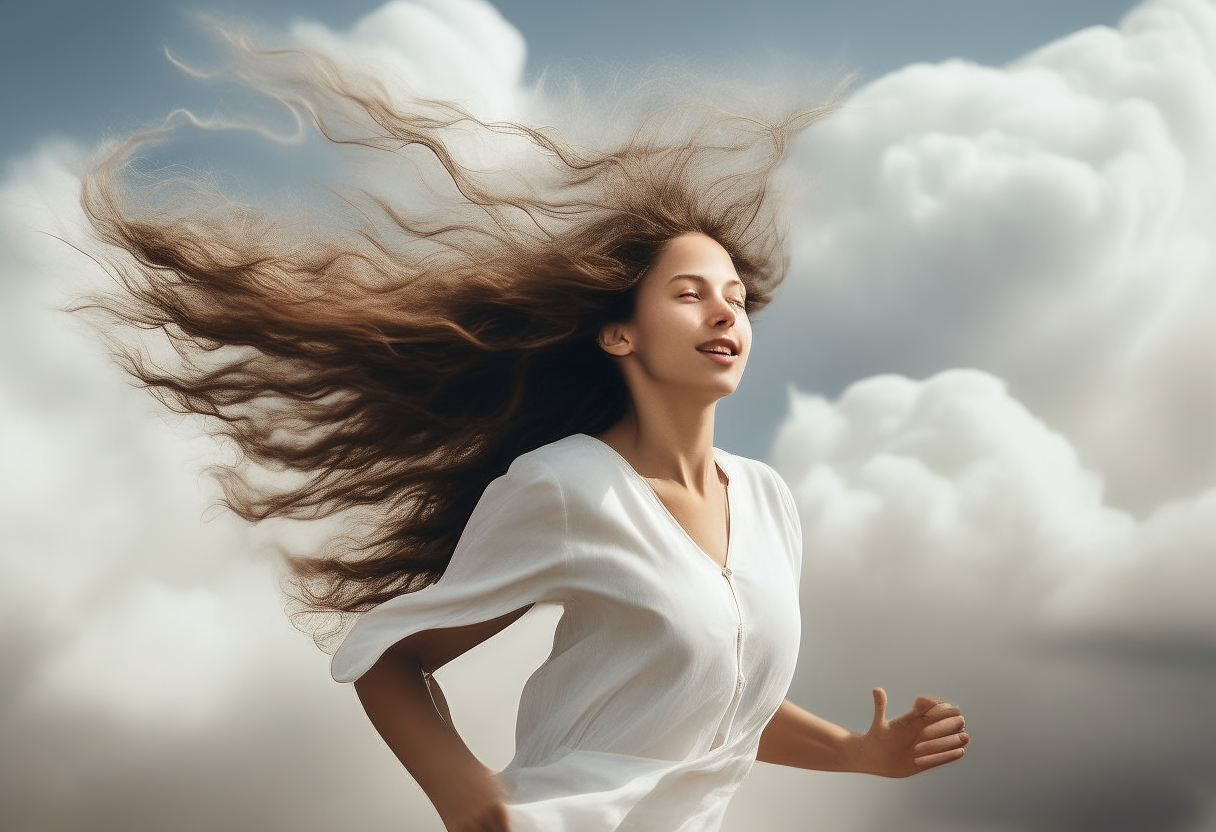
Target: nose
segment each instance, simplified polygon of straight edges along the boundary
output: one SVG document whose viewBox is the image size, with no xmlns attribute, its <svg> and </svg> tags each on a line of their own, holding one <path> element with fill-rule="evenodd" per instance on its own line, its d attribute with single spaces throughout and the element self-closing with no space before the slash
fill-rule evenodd
<svg viewBox="0 0 1216 832">
<path fill-rule="evenodd" d="M 718 327 L 728 328 L 734 324 L 737 316 L 736 308 L 724 297 L 718 295 L 710 313 L 711 317 L 711 326 Z"/>
</svg>

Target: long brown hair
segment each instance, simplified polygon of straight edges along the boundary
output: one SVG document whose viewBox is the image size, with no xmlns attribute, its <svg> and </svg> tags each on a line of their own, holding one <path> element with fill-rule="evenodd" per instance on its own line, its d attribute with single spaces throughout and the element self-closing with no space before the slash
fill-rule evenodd
<svg viewBox="0 0 1216 832">
<path fill-rule="evenodd" d="M 134 377 L 174 410 L 206 416 L 242 453 L 238 462 L 215 469 L 228 507 L 250 522 L 271 518 L 315 519 L 349 512 L 364 525 L 309 557 L 289 556 L 292 594 L 312 613 L 355 613 L 438 580 L 483 489 L 519 455 L 573 433 L 600 433 L 624 416 L 629 396 L 617 369 L 595 341 L 602 324 L 629 318 L 637 279 L 667 240 L 687 232 L 703 232 L 725 247 L 745 285 L 749 312 L 765 306 L 785 272 L 781 229 L 770 204 L 770 179 L 797 134 L 830 108 L 824 105 L 793 108 L 768 118 L 705 106 L 668 106 L 641 117 L 623 138 L 600 150 L 571 144 L 546 127 L 480 120 L 451 102 L 396 96 L 380 80 L 346 70 L 315 51 L 263 49 L 229 33 L 238 77 L 303 114 L 330 142 L 381 151 L 413 173 L 430 202 L 419 208 L 367 190 L 348 198 L 349 211 L 306 224 L 213 198 L 195 182 L 162 199 L 157 188 L 132 182 L 131 153 L 160 134 L 137 135 L 107 155 L 86 177 L 81 200 L 97 236 L 112 247 L 105 259 L 122 289 L 89 300 L 119 325 L 160 332 L 175 349 L 172 362 L 132 347 L 115 353 Z M 464 148 L 514 142 L 505 164 L 481 169 L 460 159 Z"/>
</svg>

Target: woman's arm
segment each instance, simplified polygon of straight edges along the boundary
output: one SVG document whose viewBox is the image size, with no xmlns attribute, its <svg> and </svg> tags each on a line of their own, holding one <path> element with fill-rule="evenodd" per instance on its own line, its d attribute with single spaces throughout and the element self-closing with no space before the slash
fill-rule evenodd
<svg viewBox="0 0 1216 832">
<path fill-rule="evenodd" d="M 908 712 L 890 721 L 885 719 L 886 694 L 880 687 L 873 690 L 875 711 L 873 723 L 865 734 L 859 734 L 823 719 L 788 701 L 782 703 L 762 734 L 757 759 L 763 762 L 815 770 L 860 772 L 889 777 L 904 777 L 960 759 L 970 738 L 964 730 L 965 722 L 958 707 L 927 697 L 918 697 Z"/>
<path fill-rule="evenodd" d="M 448 832 L 509 832 L 504 792 L 493 771 L 480 762 L 455 731 L 442 694 L 435 679 L 430 682 L 437 694 L 435 705 L 421 671 L 433 671 L 505 628 L 524 614 L 526 607 L 490 621 L 464 627 L 427 631 L 410 636 L 392 647 L 353 685 L 375 729 L 434 804 Z"/>
</svg>

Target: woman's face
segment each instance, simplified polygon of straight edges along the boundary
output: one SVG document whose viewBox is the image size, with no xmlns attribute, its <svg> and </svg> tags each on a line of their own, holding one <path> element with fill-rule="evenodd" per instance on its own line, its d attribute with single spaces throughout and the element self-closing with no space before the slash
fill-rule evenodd
<svg viewBox="0 0 1216 832">
<path fill-rule="evenodd" d="M 733 392 L 740 381 L 750 349 L 751 327 L 745 309 L 746 293 L 726 249 L 704 234 L 685 234 L 668 242 L 642 277 L 637 289 L 635 313 L 629 322 L 607 325 L 601 333 L 601 346 L 617 358 L 633 395 L 638 395 L 642 387 L 683 388 L 688 394 L 714 401 Z"/>
</svg>

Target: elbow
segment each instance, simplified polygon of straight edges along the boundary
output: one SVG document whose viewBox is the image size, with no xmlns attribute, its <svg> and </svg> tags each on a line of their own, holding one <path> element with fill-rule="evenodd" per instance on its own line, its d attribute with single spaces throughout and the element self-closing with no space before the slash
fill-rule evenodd
<svg viewBox="0 0 1216 832">
<path fill-rule="evenodd" d="M 401 649 L 395 646 L 385 651 L 369 669 L 353 682 L 353 686 L 360 699 L 366 702 L 368 696 L 374 696 L 376 692 L 387 687 L 396 687 L 406 680 L 422 679 L 424 659 L 415 651 Z"/>
</svg>

